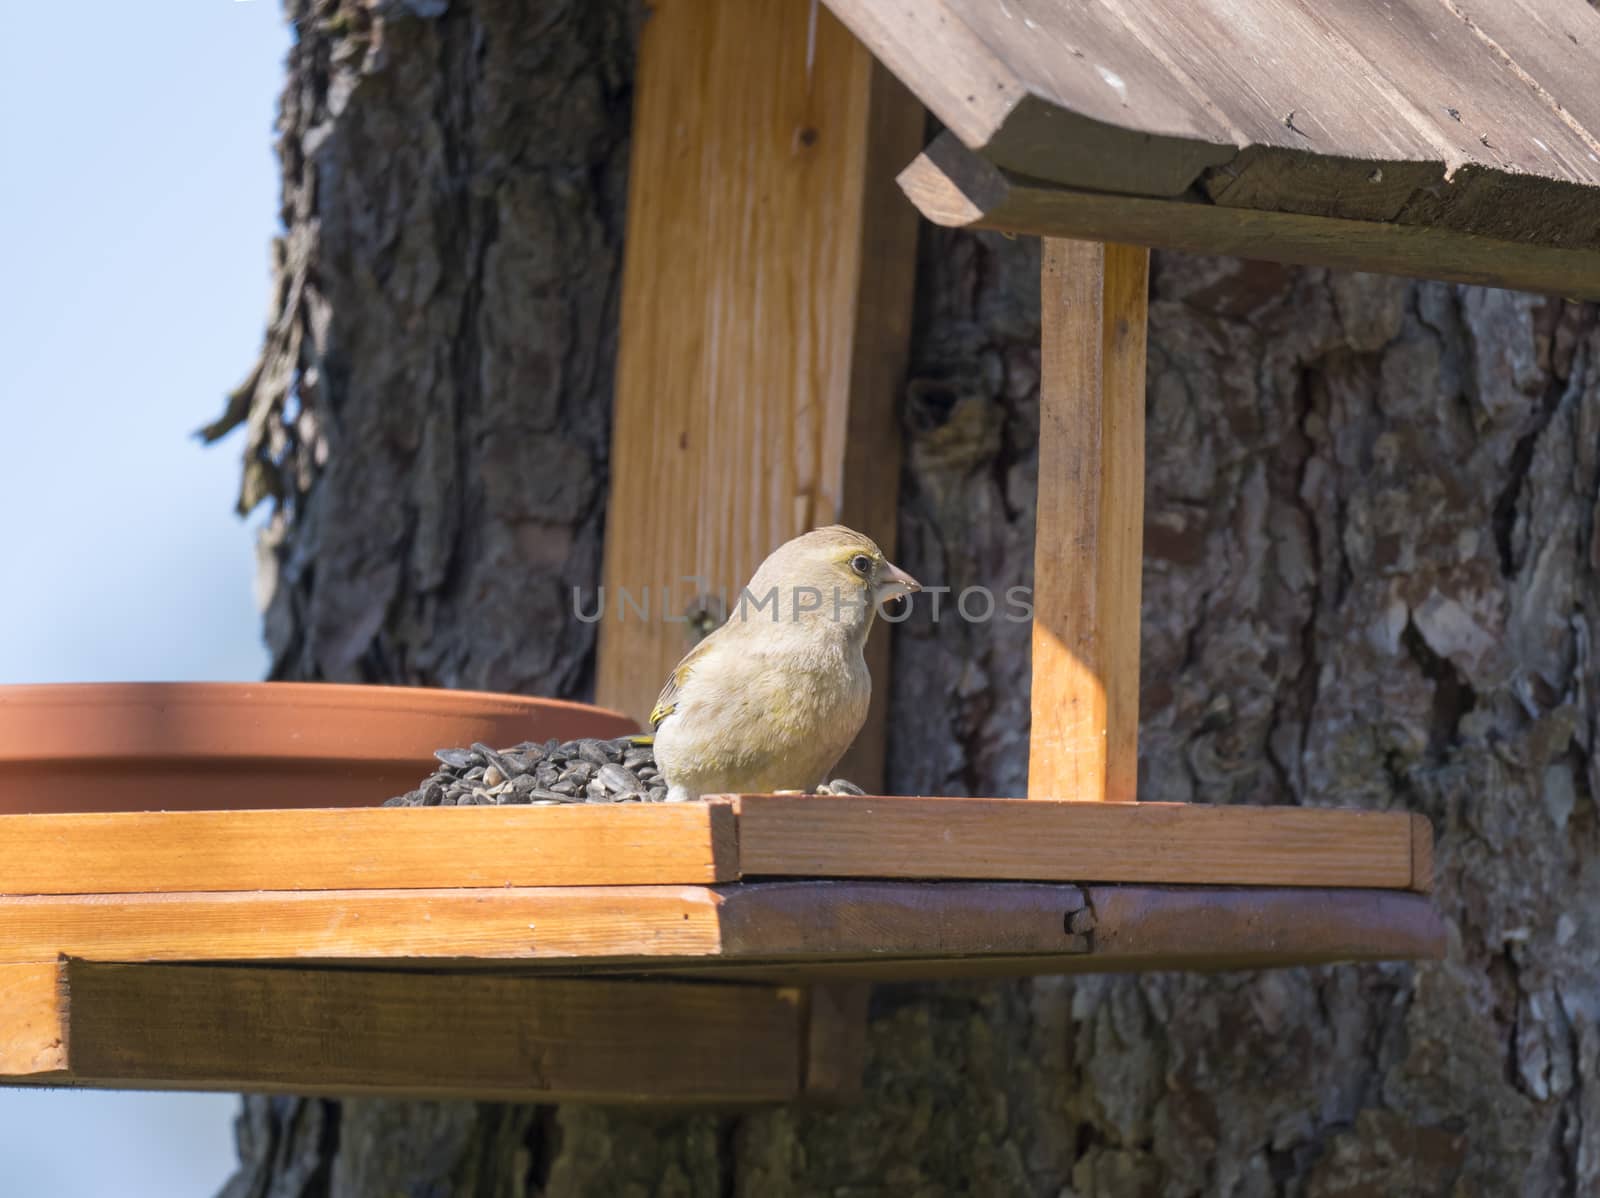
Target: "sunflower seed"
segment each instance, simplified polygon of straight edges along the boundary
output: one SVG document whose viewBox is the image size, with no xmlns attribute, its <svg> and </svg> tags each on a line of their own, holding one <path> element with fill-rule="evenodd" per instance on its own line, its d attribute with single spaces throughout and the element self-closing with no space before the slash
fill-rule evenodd
<svg viewBox="0 0 1600 1198">
<path fill-rule="evenodd" d="M 599 768 L 595 779 L 608 791 L 616 794 L 638 792 L 643 789 L 640 779 L 631 771 L 625 767 L 614 763 L 607 763 Z"/>
<path fill-rule="evenodd" d="M 580 759 L 598 766 L 606 764 L 613 759 L 603 743 L 597 739 L 587 738 L 578 742 L 577 755 Z"/>
<path fill-rule="evenodd" d="M 435 755 L 440 764 L 413 790 L 386 801 L 385 806 L 551 805 L 590 802 L 664 802 L 669 790 L 655 762 L 653 747 L 626 736 L 612 739 L 580 738 L 569 741 L 525 742 L 500 750 L 476 741 L 468 748 L 439 749 Z M 850 785 L 840 781 L 830 784 L 830 788 Z"/>
</svg>

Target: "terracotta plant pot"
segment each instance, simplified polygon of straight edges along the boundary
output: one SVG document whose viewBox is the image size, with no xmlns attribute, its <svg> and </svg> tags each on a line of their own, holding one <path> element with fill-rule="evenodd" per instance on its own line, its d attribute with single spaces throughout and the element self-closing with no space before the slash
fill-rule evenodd
<svg viewBox="0 0 1600 1198">
<path fill-rule="evenodd" d="M 0 813 L 369 806 L 413 788 L 434 768 L 433 750 L 479 741 L 498 748 L 529 740 L 617 737 L 637 730 L 637 724 L 620 713 L 584 704 L 501 694 L 413 688 L 297 683 L 152 683 L 0 686 Z"/>
</svg>

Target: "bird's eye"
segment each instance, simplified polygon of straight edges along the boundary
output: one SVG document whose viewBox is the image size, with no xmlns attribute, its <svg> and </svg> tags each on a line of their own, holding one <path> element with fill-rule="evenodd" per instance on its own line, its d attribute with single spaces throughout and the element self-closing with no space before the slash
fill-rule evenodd
<svg viewBox="0 0 1600 1198">
<path fill-rule="evenodd" d="M 850 564 L 851 568 L 859 575 L 866 577 L 870 574 L 872 566 L 872 560 L 868 555 L 858 554 L 851 559 Z"/>
</svg>

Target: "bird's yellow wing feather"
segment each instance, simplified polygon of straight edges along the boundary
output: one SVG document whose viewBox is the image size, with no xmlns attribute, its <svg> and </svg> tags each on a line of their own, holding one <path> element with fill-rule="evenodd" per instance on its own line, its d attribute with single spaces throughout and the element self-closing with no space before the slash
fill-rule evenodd
<svg viewBox="0 0 1600 1198">
<path fill-rule="evenodd" d="M 682 686 L 689 676 L 696 660 L 704 653 L 712 638 L 707 637 L 689 651 L 672 671 L 662 689 L 648 718 L 651 728 L 655 729 L 676 710 L 676 700 Z"/>
</svg>

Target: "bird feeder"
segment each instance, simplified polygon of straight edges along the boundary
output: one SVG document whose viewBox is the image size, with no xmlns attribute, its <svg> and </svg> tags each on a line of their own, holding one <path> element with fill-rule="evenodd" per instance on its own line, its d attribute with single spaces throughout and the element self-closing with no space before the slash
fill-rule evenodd
<svg viewBox="0 0 1600 1198">
<path fill-rule="evenodd" d="M 30 1083 L 658 1102 L 761 1102 L 847 1094 L 860 1074 L 866 982 L 1108 970 L 1225 968 L 1440 957 L 1445 933 L 1430 903 L 1432 829 L 1406 812 L 1136 802 L 1147 246 L 1351 268 L 1600 298 L 1600 92 L 1591 85 L 1600 16 L 1581 0 L 1521 0 L 1471 14 L 1427 0 L 1315 8 L 1273 0 L 1106 7 L 1035 0 L 661 0 L 644 23 L 638 70 L 604 582 L 610 590 L 650 583 L 677 613 L 709 619 L 776 543 L 835 520 L 869 532 L 892 554 L 898 469 L 897 404 L 910 323 L 917 211 L 935 223 L 1043 236 L 1041 405 L 1028 798 L 727 796 L 679 806 L 109 812 L 0 818 L 0 1080 Z M 695 624 L 615 617 L 601 623 L 597 700 L 641 720 Z M 882 699 L 841 774 L 882 784 Z M 870 647 L 882 696 L 887 637 Z M 944 129 L 925 145 L 926 106 Z"/>
</svg>

